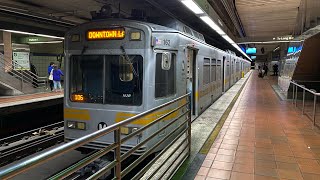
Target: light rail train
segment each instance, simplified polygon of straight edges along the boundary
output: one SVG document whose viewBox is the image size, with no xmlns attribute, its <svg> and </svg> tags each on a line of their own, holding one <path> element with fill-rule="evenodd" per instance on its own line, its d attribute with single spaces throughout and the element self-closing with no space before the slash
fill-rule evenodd
<svg viewBox="0 0 320 180">
<path fill-rule="evenodd" d="M 249 71 L 251 63 L 233 53 L 223 51 L 206 43 L 203 35 L 179 22 L 171 23 L 167 26 L 162 26 L 146 22 L 127 20 L 112 19 L 95 21 L 78 26 L 67 33 L 65 39 L 65 83 L 64 113 L 65 125 L 65 141 L 70 141 L 121 121 L 191 92 L 191 110 L 193 119 L 198 116 L 243 76 Z M 86 145 L 85 148 L 98 149 L 112 143 L 114 139 L 113 132 Z M 143 133 L 135 139 L 128 141 L 121 147 L 122 151 L 126 151 L 153 132 L 165 124 L 165 123 Z M 129 134 L 153 119 L 153 116 L 120 129 L 123 136 Z M 144 152 L 162 137 L 160 136 L 135 152 L 139 155 Z M 160 115 L 155 113 L 155 117 Z"/>
</svg>

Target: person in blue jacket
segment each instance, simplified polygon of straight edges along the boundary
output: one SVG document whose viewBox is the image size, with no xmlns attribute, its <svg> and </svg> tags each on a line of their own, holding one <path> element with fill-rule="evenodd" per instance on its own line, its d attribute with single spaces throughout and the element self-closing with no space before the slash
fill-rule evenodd
<svg viewBox="0 0 320 180">
<path fill-rule="evenodd" d="M 52 62 L 51 61 L 48 67 L 48 76 L 50 76 L 51 72 L 53 69 L 54 63 Z M 51 91 L 53 91 L 54 85 L 53 80 L 49 80 L 51 79 L 47 80 L 49 81 L 49 83 Z"/>
<path fill-rule="evenodd" d="M 64 76 L 64 75 L 60 69 L 58 69 L 58 68 L 55 64 L 53 71 L 53 76 L 54 90 L 55 92 L 60 91 L 61 91 L 61 75 Z"/>
</svg>

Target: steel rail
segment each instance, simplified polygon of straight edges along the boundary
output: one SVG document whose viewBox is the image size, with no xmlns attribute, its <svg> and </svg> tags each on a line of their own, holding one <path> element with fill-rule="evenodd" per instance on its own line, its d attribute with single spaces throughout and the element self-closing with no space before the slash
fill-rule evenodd
<svg viewBox="0 0 320 180">
<path fill-rule="evenodd" d="M 54 128 L 63 126 L 64 121 L 62 121 L 52 124 L 48 125 L 38 128 L 31 130 L 18 134 L 4 138 L 0 139 L 0 146 L 1 144 L 1 143 L 5 143 L 12 142 L 14 138 L 15 139 L 23 139 L 20 137 L 23 137 L 27 135 L 28 134 L 36 132 L 43 129 L 52 128 L 52 129 Z"/>
<path fill-rule="evenodd" d="M 56 134 L 54 135 L 43 135 L 30 140 L 12 147 L 0 151 L 0 158 L 2 161 L 1 165 L 4 165 L 17 159 L 16 157 L 23 157 L 28 156 L 30 152 L 34 152 L 40 148 L 45 148 L 49 147 L 53 145 L 60 140 L 63 140 L 63 134 L 64 136 L 63 130 L 57 130 Z"/>
<path fill-rule="evenodd" d="M 12 166 L 4 170 L 0 171 L 0 179 L 6 179 L 11 178 L 21 173 L 26 171 L 31 168 L 41 164 L 50 160 L 58 156 L 77 148 L 90 142 L 109 133 L 116 131 L 120 134 L 119 128 L 121 127 L 152 113 L 162 108 L 170 105 L 184 98 L 189 96 L 190 92 L 180 97 L 144 112 L 137 115 L 115 124 L 87 135 L 75 140 L 55 148 L 39 155 L 39 156 L 34 157 L 27 160 L 18 164 Z M 116 166 L 119 170 L 119 161 L 118 161 Z M 117 175 L 121 175 L 118 169 L 116 174 Z M 118 141 L 114 143 L 119 143 Z M 120 159 L 120 154 L 118 156 Z"/>
</svg>

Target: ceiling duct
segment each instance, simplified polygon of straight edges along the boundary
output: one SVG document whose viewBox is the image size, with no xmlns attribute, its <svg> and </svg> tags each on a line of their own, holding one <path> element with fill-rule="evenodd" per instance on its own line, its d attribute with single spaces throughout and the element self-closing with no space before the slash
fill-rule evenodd
<svg viewBox="0 0 320 180">
<path fill-rule="evenodd" d="M 246 36 L 245 31 L 243 27 L 240 19 L 236 9 L 234 1 L 232 3 L 231 0 L 217 0 L 219 1 L 213 0 L 208 0 L 209 3 L 215 10 L 219 15 L 221 17 L 225 17 L 225 21 L 232 21 L 230 22 L 231 23 L 225 22 L 230 30 L 234 28 L 235 28 L 240 37 L 244 37 Z M 224 9 L 220 7 L 223 6 L 224 8 Z"/>
</svg>

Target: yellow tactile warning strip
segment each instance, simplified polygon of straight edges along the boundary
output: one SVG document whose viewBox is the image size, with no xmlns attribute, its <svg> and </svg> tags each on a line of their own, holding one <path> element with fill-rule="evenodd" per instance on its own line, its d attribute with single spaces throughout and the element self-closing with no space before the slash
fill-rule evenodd
<svg viewBox="0 0 320 180">
<path fill-rule="evenodd" d="M 222 179 L 257 180 L 290 179 L 320 179 L 320 134 L 318 129 L 313 129 L 311 121 L 305 117 L 301 116 L 301 112 L 296 110 L 290 102 L 280 101 L 272 89 L 271 85 L 275 82 L 273 76 L 266 79 L 257 78 L 257 72 L 254 72 L 248 81 L 245 87 L 226 120 L 220 132 L 208 153 L 195 179 Z"/>
</svg>

